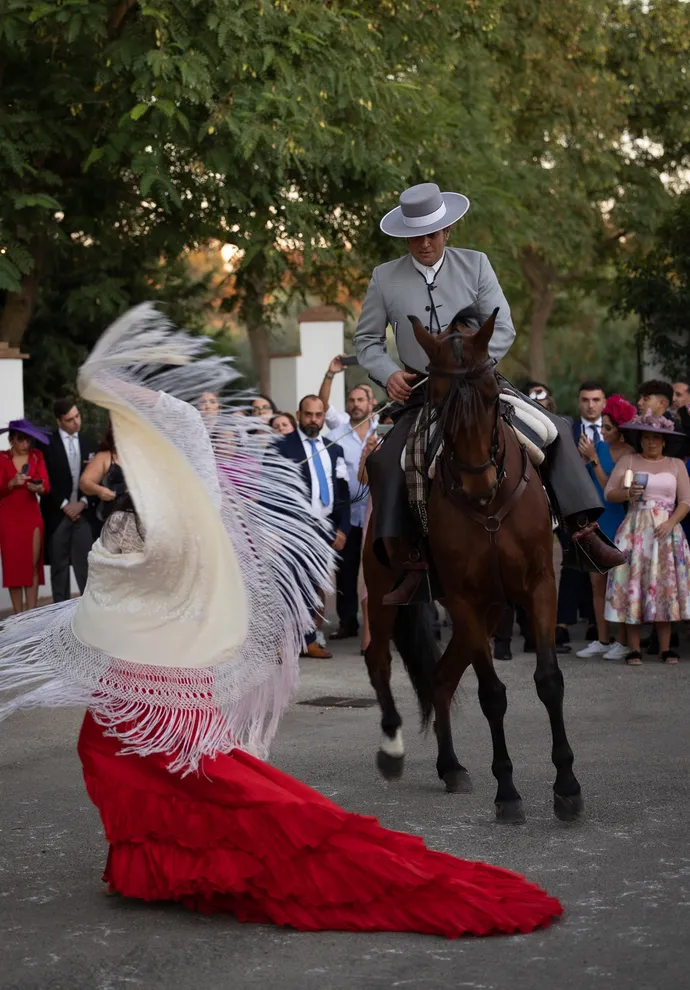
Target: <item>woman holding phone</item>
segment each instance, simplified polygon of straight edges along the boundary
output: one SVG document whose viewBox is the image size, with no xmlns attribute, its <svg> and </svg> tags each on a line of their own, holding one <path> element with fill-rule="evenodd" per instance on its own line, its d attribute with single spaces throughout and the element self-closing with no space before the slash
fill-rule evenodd
<svg viewBox="0 0 690 990">
<path fill-rule="evenodd" d="M 678 663 L 679 655 L 670 649 L 671 623 L 690 619 L 690 549 L 680 524 L 690 510 L 690 480 L 683 461 L 673 455 L 683 437 L 674 431 L 670 420 L 648 414 L 635 417 L 621 428 L 638 452 L 621 457 L 611 475 L 605 489 L 606 500 L 614 502 L 629 502 L 629 510 L 616 536 L 616 546 L 628 555 L 628 562 L 612 570 L 608 579 L 605 617 L 607 621 L 626 623 L 629 651 L 625 661 L 630 665 L 641 665 L 640 625 L 651 622 L 656 626 L 663 663 Z"/>
<path fill-rule="evenodd" d="M 25 419 L 10 422 L 0 433 L 8 432 L 10 448 L 0 453 L 0 552 L 2 559 L 3 587 L 8 587 L 14 614 L 36 608 L 39 587 L 43 582 L 44 526 L 37 497 L 49 493 L 50 485 L 42 452 L 32 448 L 32 440 L 48 443 L 49 435 Z"/>
</svg>

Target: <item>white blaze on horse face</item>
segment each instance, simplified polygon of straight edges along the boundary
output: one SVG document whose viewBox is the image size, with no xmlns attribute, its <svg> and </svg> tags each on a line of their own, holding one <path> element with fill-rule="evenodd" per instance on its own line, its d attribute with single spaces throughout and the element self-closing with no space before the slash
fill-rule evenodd
<svg viewBox="0 0 690 990">
<path fill-rule="evenodd" d="M 380 749 L 387 755 L 393 757 L 402 757 L 404 754 L 404 748 L 402 732 L 398 727 L 393 738 L 383 733 L 381 738 Z"/>
</svg>

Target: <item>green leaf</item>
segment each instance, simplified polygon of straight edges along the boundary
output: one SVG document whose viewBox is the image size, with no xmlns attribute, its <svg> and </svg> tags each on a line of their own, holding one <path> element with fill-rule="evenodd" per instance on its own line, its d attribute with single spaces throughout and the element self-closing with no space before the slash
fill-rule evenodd
<svg viewBox="0 0 690 990">
<path fill-rule="evenodd" d="M 61 204 L 53 197 L 48 194 L 42 193 L 34 194 L 20 194 L 15 196 L 13 200 L 14 209 L 21 209 L 31 207 L 37 207 L 45 209 L 58 211 L 62 209 Z"/>
<path fill-rule="evenodd" d="M 174 103 L 167 99 L 162 99 L 158 98 L 154 104 L 155 108 L 165 115 L 168 119 L 176 115 L 177 109 Z"/>
<path fill-rule="evenodd" d="M 82 165 L 82 171 L 86 174 L 90 167 L 101 159 L 105 153 L 105 148 L 101 147 L 93 147 Z"/>
<path fill-rule="evenodd" d="M 139 103 L 131 110 L 129 115 L 132 120 L 136 121 L 142 118 L 149 108 L 149 105 L 144 103 Z"/>
</svg>

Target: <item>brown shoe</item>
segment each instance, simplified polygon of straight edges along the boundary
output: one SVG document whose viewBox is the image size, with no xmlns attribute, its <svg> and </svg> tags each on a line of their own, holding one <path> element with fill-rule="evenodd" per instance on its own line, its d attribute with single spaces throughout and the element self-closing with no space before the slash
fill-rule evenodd
<svg viewBox="0 0 690 990">
<path fill-rule="evenodd" d="M 322 647 L 316 642 L 312 642 L 307 646 L 306 650 L 299 655 L 304 658 L 321 659 L 329 659 L 333 657 L 332 653 Z"/>
<path fill-rule="evenodd" d="M 431 596 L 429 582 L 429 567 L 427 562 L 423 560 L 408 561 L 403 565 L 404 575 L 400 583 L 389 593 L 383 597 L 382 602 L 383 606 L 402 606 L 414 603 L 431 601 Z"/>
<path fill-rule="evenodd" d="M 578 548 L 589 560 L 596 569 L 603 573 L 609 570 L 627 562 L 625 554 L 612 544 L 607 541 L 596 523 L 590 523 L 573 532 L 572 537 Z"/>
</svg>

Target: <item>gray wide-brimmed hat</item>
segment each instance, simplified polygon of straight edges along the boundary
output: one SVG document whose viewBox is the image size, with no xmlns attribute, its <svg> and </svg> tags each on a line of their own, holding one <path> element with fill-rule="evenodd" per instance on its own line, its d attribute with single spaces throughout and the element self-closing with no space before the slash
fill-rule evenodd
<svg viewBox="0 0 690 990">
<path fill-rule="evenodd" d="M 470 201 L 464 194 L 441 191 L 436 183 L 422 183 L 406 189 L 400 196 L 400 205 L 385 215 L 380 224 L 381 230 L 389 236 L 405 238 L 423 236 L 434 233 L 449 226 L 462 218 L 469 209 Z"/>
</svg>

